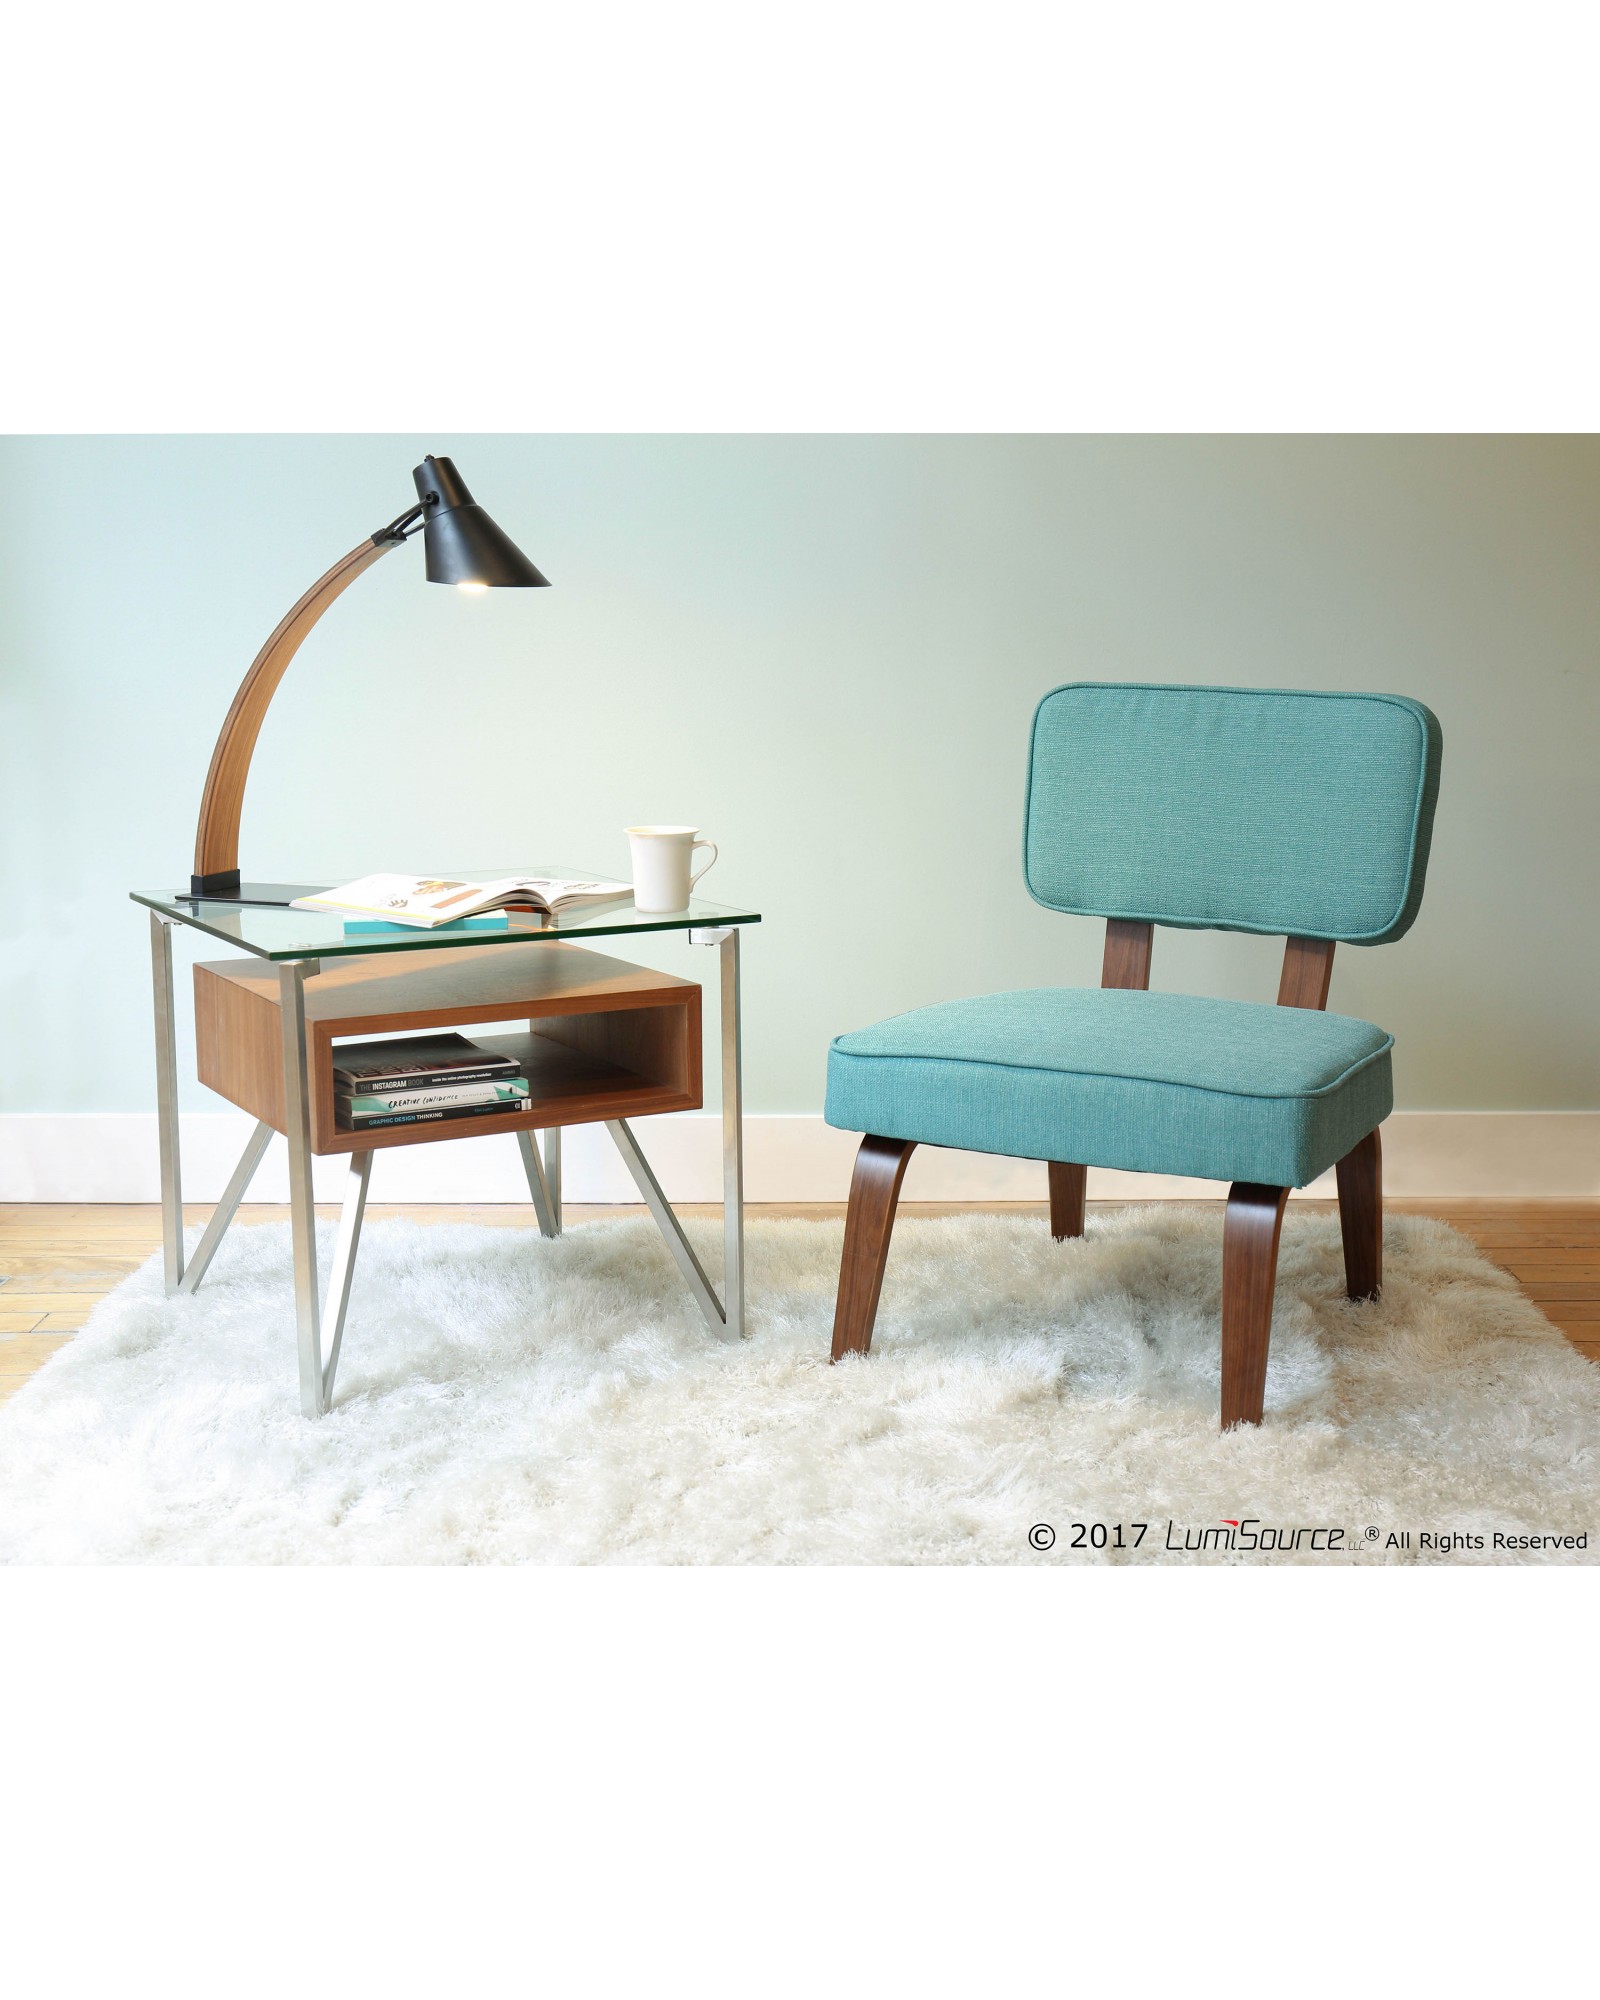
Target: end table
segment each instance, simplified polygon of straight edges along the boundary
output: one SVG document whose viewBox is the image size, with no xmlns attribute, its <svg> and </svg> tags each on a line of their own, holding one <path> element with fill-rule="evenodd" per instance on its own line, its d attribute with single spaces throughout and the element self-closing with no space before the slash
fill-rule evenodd
<svg viewBox="0 0 1600 2000">
<path fill-rule="evenodd" d="M 515 1132 L 540 1232 L 548 1238 L 561 1233 L 561 1132 L 568 1125 L 603 1122 L 710 1327 L 728 1339 L 744 1335 L 740 936 L 760 914 L 696 901 L 684 912 L 663 916 L 614 907 L 534 926 L 481 920 L 431 931 L 354 924 L 322 913 L 132 892 L 150 910 L 165 1280 L 169 1294 L 197 1291 L 274 1132 L 288 1139 L 294 1299 L 302 1410 L 321 1417 L 331 1405 L 374 1151 L 393 1146 Z M 524 1108 L 355 1133 L 337 1127 L 331 1065 L 335 1039 L 486 1022 L 518 1024 L 516 1033 L 476 1038 L 522 1060 L 531 1088 Z M 701 987 L 588 949 L 589 940 L 668 930 L 720 951 L 724 1278 L 719 1299 L 630 1127 L 630 1117 L 699 1107 L 702 1102 Z M 186 1263 L 183 1232 L 172 943 L 173 926 L 184 925 L 234 947 L 245 956 L 194 967 L 197 1067 L 201 1080 L 258 1120 L 215 1212 Z M 350 1156 L 346 1192 L 324 1299 L 316 1251 L 311 1159 L 327 1152 Z M 542 865 L 463 877 L 583 872 Z"/>
</svg>

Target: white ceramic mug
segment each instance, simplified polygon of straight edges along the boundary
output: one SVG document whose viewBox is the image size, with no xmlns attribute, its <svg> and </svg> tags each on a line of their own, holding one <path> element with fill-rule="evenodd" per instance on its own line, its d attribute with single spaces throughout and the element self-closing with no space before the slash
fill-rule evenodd
<svg viewBox="0 0 1600 2000">
<path fill-rule="evenodd" d="M 644 913 L 670 913 L 687 909 L 693 886 L 717 859 L 716 843 L 698 838 L 698 828 L 666 825 L 645 825 L 626 829 L 630 844 L 635 908 Z M 691 875 L 692 852 L 699 848 L 710 848 L 711 859 Z"/>
</svg>

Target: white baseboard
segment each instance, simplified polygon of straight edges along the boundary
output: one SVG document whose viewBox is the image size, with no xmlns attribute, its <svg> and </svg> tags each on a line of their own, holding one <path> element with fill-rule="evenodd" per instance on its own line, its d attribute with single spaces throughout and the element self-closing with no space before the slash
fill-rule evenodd
<svg viewBox="0 0 1600 2000">
<path fill-rule="evenodd" d="M 1600 1197 L 1600 1112 L 1396 1112 L 1384 1126 L 1384 1183 L 1391 1194 L 1415 1196 Z M 159 1198 L 154 1114 L 11 1114 L 0 1117 L 0 1202 L 151 1202 Z M 374 1165 L 371 1196 L 376 1201 L 511 1202 L 528 1199 L 515 1141 L 503 1135 L 383 1150 Z M 847 1194 L 856 1140 L 811 1114 L 759 1114 L 746 1120 L 746 1194 L 752 1202 L 840 1201 Z M 1044 1200 L 1047 1191 L 1042 1163 L 923 1147 L 909 1168 L 904 1195 L 919 1200 Z M 638 1134 L 670 1199 L 717 1203 L 721 1198 L 720 1118 L 710 1113 L 683 1113 L 639 1121 Z M 253 1124 L 243 1113 L 199 1113 L 181 1119 L 185 1199 L 203 1202 L 218 1198 Z M 570 1129 L 564 1151 L 564 1198 L 575 1203 L 618 1203 L 638 1198 L 602 1127 Z M 1090 1199 L 1216 1198 L 1220 1183 L 1090 1169 Z M 251 1198 L 274 1203 L 288 1199 L 285 1149 L 275 1142 L 258 1171 Z M 339 1199 L 346 1160 L 336 1155 L 316 1163 L 318 1198 Z M 1332 1194 L 1332 1173 L 1302 1192 L 1309 1196 Z"/>
</svg>

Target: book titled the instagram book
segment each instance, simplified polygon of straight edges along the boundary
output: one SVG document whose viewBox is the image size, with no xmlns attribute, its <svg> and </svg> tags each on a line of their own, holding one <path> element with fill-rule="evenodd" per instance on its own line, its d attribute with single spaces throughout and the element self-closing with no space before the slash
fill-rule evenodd
<svg viewBox="0 0 1600 2000">
<path fill-rule="evenodd" d="M 290 907 L 430 929 L 491 911 L 521 908 L 554 916 L 591 905 L 632 900 L 630 883 L 575 877 L 514 877 L 481 883 L 437 877 L 373 874 L 341 887 L 295 899 Z"/>
</svg>

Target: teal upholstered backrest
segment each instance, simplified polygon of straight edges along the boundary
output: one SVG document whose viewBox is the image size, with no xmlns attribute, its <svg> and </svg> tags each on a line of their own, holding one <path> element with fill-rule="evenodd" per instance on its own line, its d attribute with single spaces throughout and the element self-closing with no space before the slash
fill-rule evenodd
<svg viewBox="0 0 1600 2000">
<path fill-rule="evenodd" d="M 1437 720 L 1422 704 L 1396 696 L 1078 682 L 1046 694 L 1034 715 L 1023 853 L 1027 885 L 1035 899 L 1055 910 L 1194 928 L 1215 928 L 1379 944 L 1407 931 L 1420 904 L 1440 768 L 1441 736 Z"/>
</svg>

